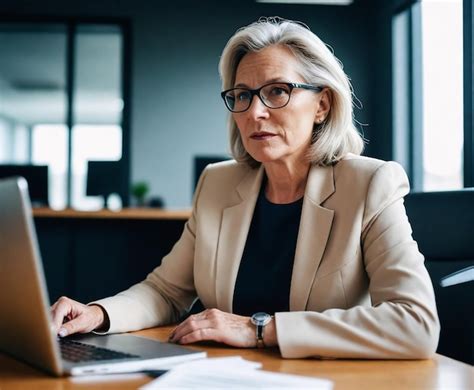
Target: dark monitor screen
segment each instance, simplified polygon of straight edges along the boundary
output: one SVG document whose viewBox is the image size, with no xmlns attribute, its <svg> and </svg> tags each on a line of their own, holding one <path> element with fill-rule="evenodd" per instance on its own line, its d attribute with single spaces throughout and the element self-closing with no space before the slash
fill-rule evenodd
<svg viewBox="0 0 474 390">
<path fill-rule="evenodd" d="M 207 165 L 223 161 L 229 160 L 229 156 L 207 156 L 204 155 L 200 156 L 195 156 L 194 161 L 194 189 L 196 187 L 203 170 L 205 169 Z"/>
<path fill-rule="evenodd" d="M 0 179 L 2 178 L 18 176 L 25 178 L 28 184 L 29 194 L 32 204 L 35 205 L 49 206 L 48 185 L 48 165 L 0 165 Z"/>
<path fill-rule="evenodd" d="M 86 190 L 86 196 L 102 196 L 107 197 L 113 193 L 120 193 L 122 184 L 120 165 L 120 161 L 88 161 L 87 185 Z"/>
</svg>

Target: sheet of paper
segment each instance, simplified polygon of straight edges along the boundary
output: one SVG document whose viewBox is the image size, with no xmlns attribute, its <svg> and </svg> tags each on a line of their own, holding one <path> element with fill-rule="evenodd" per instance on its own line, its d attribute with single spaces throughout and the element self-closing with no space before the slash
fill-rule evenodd
<svg viewBox="0 0 474 390">
<path fill-rule="evenodd" d="M 208 358 L 195 360 L 179 364 L 173 367 L 176 368 L 185 369 L 191 371 L 198 370 L 219 369 L 257 369 L 262 367 L 262 364 L 260 362 L 256 362 L 243 359 L 241 356 L 228 356 L 230 357 Z"/>
<path fill-rule="evenodd" d="M 196 359 L 186 362 L 180 362 L 169 364 L 161 364 L 159 369 L 165 370 L 169 370 L 173 369 L 177 367 L 187 367 L 190 369 L 207 369 L 209 365 L 216 366 L 220 368 L 225 367 L 253 368 L 260 368 L 262 363 L 253 362 L 246 360 L 239 356 L 228 356 L 230 357 L 214 358 L 204 358 Z"/>
</svg>

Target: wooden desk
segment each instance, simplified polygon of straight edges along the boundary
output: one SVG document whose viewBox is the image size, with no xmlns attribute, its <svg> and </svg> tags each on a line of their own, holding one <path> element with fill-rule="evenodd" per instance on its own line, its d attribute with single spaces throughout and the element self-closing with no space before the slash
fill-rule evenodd
<svg viewBox="0 0 474 390">
<path fill-rule="evenodd" d="M 186 221 L 191 216 L 191 210 L 170 210 L 155 208 L 127 208 L 117 211 L 113 211 L 106 209 L 95 211 L 83 211 L 71 209 L 55 210 L 48 208 L 33 208 L 33 216 L 36 218 L 65 218 L 88 219 L 120 219 L 143 220 L 181 220 Z"/>
<path fill-rule="evenodd" d="M 265 370 L 326 378 L 335 382 L 335 390 L 346 389 L 380 390 L 401 389 L 433 390 L 438 389 L 474 389 L 474 367 L 437 354 L 433 360 L 407 361 L 377 361 L 343 360 L 281 359 L 278 349 L 261 350 L 249 349 L 238 349 L 208 344 L 191 347 L 196 349 L 208 351 L 208 357 L 215 357 L 239 355 L 249 360 L 262 362 Z M 0 390 L 31 388 L 42 389 L 78 389 L 82 388 L 101 389 L 133 389 L 152 380 L 145 378 L 122 381 L 90 383 L 84 384 L 74 383 L 70 378 L 54 378 L 4 355 L 0 354 Z M 168 327 L 162 327 L 136 332 L 135 334 L 162 340 L 166 340 L 172 328 Z"/>
</svg>

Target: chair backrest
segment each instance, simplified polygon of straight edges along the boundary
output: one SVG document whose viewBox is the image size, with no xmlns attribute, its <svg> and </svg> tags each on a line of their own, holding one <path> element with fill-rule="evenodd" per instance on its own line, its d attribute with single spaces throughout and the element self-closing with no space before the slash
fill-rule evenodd
<svg viewBox="0 0 474 390">
<path fill-rule="evenodd" d="M 455 191 L 412 193 L 406 196 L 405 203 L 407 214 L 413 230 L 413 236 L 426 260 L 426 265 L 433 283 L 441 325 L 441 333 L 437 352 L 474 365 L 474 281 L 444 288 L 440 286 L 441 278 L 451 273 L 466 267 L 474 265 L 474 188 Z"/>
</svg>

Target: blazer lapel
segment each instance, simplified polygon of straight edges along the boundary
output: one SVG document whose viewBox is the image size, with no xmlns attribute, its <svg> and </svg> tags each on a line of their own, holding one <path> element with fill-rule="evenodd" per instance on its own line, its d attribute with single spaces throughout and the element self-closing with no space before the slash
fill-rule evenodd
<svg viewBox="0 0 474 390">
<path fill-rule="evenodd" d="M 216 291 L 217 307 L 221 310 L 228 312 L 232 312 L 234 289 L 240 263 L 254 211 L 260 188 L 264 170 L 262 165 L 258 170 L 251 170 L 244 178 L 237 187 L 236 190 L 241 200 L 239 203 L 224 209 L 218 242 L 216 263 Z"/>
<path fill-rule="evenodd" d="M 324 167 L 316 166 L 312 166 L 308 175 L 308 180 L 303 205 L 294 262 L 290 292 L 290 311 L 305 311 L 310 292 L 329 237 L 332 224 L 334 211 L 320 206 L 335 190 L 332 166 Z"/>
</svg>

